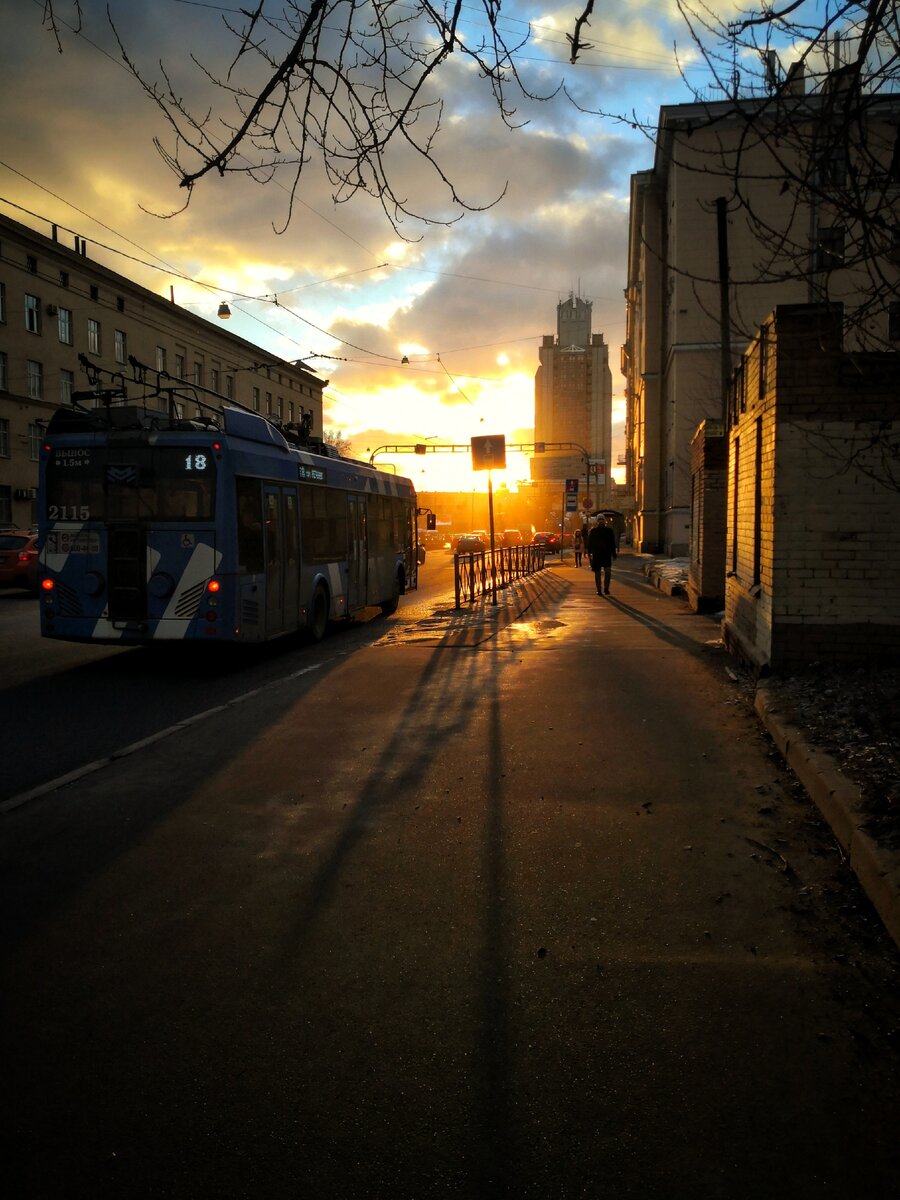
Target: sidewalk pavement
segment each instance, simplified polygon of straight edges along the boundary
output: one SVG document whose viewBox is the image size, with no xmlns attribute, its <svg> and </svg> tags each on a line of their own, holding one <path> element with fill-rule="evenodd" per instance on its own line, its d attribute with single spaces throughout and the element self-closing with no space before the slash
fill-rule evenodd
<svg viewBox="0 0 900 1200">
<path fill-rule="evenodd" d="M 865 819 L 859 788 L 841 772 L 833 758 L 811 746 L 802 727 L 792 722 L 779 708 L 763 680 L 756 686 L 755 711 L 781 754 L 832 831 L 889 934 L 900 948 L 900 853 L 879 843 L 863 830 Z M 552 558 L 542 572 L 497 591 L 497 606 L 493 606 L 489 595 L 453 613 L 454 619 L 447 629 L 448 640 L 458 644 L 474 645 L 493 636 L 499 629 L 522 618 L 541 598 L 550 599 L 560 572 L 575 571 L 574 559 L 569 555 L 560 562 Z M 643 569 L 651 583 L 676 603 L 685 603 L 682 560 L 665 561 L 648 556 Z"/>
</svg>

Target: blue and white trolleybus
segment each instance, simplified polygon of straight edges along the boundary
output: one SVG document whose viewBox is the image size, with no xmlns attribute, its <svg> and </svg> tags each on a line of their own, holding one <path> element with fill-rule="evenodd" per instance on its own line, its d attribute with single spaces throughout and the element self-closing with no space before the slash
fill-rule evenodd
<svg viewBox="0 0 900 1200">
<path fill-rule="evenodd" d="M 173 390 L 133 404 L 124 399 L 95 408 L 61 407 L 50 420 L 40 453 L 39 524 L 41 629 L 47 638 L 129 645 L 164 640 L 258 643 L 297 631 L 322 639 L 329 623 L 377 605 L 388 614 L 417 582 L 416 496 L 412 481 L 330 453 L 331 448 L 310 440 L 305 428 L 285 427 L 225 400 L 223 409 L 210 407 Z M 184 400 L 205 410 L 201 418 L 183 419 Z"/>
</svg>

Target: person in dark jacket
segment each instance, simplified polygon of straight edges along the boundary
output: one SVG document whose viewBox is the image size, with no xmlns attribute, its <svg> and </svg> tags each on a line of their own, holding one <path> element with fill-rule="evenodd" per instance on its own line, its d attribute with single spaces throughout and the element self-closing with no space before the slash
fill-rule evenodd
<svg viewBox="0 0 900 1200">
<path fill-rule="evenodd" d="M 609 594 L 612 561 L 617 555 L 616 536 L 606 519 L 601 517 L 589 534 L 587 547 L 591 565 L 593 570 L 598 594 Z"/>
</svg>

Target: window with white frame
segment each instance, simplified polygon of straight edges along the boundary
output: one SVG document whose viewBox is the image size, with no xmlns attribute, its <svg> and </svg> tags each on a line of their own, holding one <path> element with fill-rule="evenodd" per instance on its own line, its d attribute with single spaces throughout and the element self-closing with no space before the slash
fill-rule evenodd
<svg viewBox="0 0 900 1200">
<path fill-rule="evenodd" d="M 6 323 L 6 296 L 5 283 L 0 282 L 0 323 Z"/>
<path fill-rule="evenodd" d="M 71 310 L 64 308 L 59 308 L 57 313 L 58 317 L 58 333 L 59 341 L 64 344 L 71 345 L 73 340 L 72 329 L 72 314 Z"/>
<path fill-rule="evenodd" d="M 211 368 L 210 373 L 210 387 L 213 392 L 218 392 L 219 388 L 219 370 L 216 368 Z"/>
<path fill-rule="evenodd" d="M 31 461 L 39 461 L 39 454 L 42 437 L 42 427 L 36 423 L 30 423 L 28 426 L 29 452 Z"/>
<path fill-rule="evenodd" d="M 165 348 L 157 345 L 156 350 L 156 370 L 161 373 L 167 372 L 167 352 Z"/>
<path fill-rule="evenodd" d="M 230 399 L 233 399 L 234 391 L 234 380 L 232 375 L 225 375 L 225 396 Z"/>
<path fill-rule="evenodd" d="M 88 322 L 88 351 L 98 356 L 101 352 L 101 332 L 100 321 L 89 317 Z"/>
<path fill-rule="evenodd" d="M 12 516 L 12 509 L 11 488 L 6 485 L 0 485 L 0 522 L 7 525 L 11 524 Z"/>
<path fill-rule="evenodd" d="M 6 352 L 0 352 L 0 392 L 4 392 L 8 390 L 8 375 L 7 371 L 8 365 L 8 361 Z"/>
<path fill-rule="evenodd" d="M 26 368 L 27 388 L 27 394 L 30 399 L 39 400 L 43 399 L 43 370 L 42 363 L 34 360 L 27 360 Z"/>
<path fill-rule="evenodd" d="M 74 387 L 74 373 L 66 369 L 61 369 L 60 374 L 60 402 L 65 405 L 71 404 Z"/>
<path fill-rule="evenodd" d="M 114 353 L 115 361 L 120 364 L 125 364 L 127 361 L 127 351 L 126 332 L 117 328 L 114 332 Z"/>
<path fill-rule="evenodd" d="M 40 334 L 40 298 L 34 295 L 25 293 L 25 326 L 28 331 L 35 334 Z"/>
<path fill-rule="evenodd" d="M 9 441 L 9 421 L 0 417 L 0 458 L 10 458 Z"/>
<path fill-rule="evenodd" d="M 175 355 L 175 377 L 182 380 L 184 377 L 185 359 L 183 354 L 177 353 Z"/>
</svg>

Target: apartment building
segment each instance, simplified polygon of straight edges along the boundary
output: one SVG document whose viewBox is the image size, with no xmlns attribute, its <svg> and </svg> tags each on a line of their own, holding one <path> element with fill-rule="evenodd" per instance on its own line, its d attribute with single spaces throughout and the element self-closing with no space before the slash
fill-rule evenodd
<svg viewBox="0 0 900 1200">
<path fill-rule="evenodd" d="M 81 356 L 98 367 L 119 373 L 130 398 L 145 395 L 149 388 L 134 382 L 133 358 L 145 368 L 145 379 L 154 384 L 158 375 L 202 387 L 218 395 L 220 405 L 231 401 L 291 423 L 310 413 L 313 435 L 322 436 L 322 393 L 326 383 L 302 363 L 283 360 L 229 332 L 225 323 L 214 325 L 92 260 L 87 242 L 67 234 L 68 246 L 56 226 L 49 226 L 47 235 L 0 215 L 0 525 L 28 528 L 35 523 L 39 449 L 43 428 L 57 406 L 72 403 L 73 395 L 92 390 Z M 217 398 L 197 392 L 210 404 Z"/>
<path fill-rule="evenodd" d="M 801 71 L 793 71 L 777 95 L 748 101 L 728 100 L 663 107 L 660 111 L 653 168 L 632 175 L 626 298 L 627 324 L 621 364 L 626 380 L 626 483 L 634 504 L 634 545 L 638 550 L 687 555 L 691 531 L 691 443 L 701 422 L 722 420 L 731 370 L 769 311 L 783 304 L 842 303 L 847 317 L 845 347 L 882 350 L 900 347 L 900 242 L 900 159 L 895 150 L 900 111 L 900 96 L 878 96 L 855 104 L 852 123 L 841 106 L 840 78 L 827 82 L 817 95 L 806 95 Z M 857 222 L 851 214 L 869 209 L 869 218 Z"/>
</svg>

